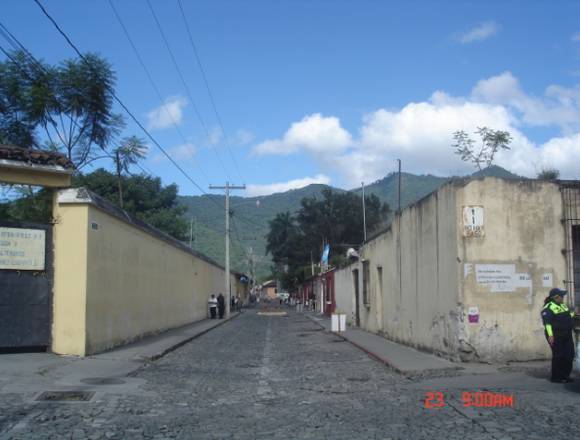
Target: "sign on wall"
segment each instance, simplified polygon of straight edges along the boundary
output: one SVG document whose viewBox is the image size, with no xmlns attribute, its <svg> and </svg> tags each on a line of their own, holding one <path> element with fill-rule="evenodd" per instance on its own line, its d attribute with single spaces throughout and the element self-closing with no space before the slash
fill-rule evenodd
<svg viewBox="0 0 580 440">
<path fill-rule="evenodd" d="M 45 269 L 45 231 L 37 229 L 27 229 L 0 227 L 0 269 L 19 270 L 33 270 L 37 271 Z"/>
<path fill-rule="evenodd" d="M 463 237 L 483 237 L 485 232 L 484 229 L 484 210 L 483 206 L 464 206 L 463 211 Z"/>
</svg>

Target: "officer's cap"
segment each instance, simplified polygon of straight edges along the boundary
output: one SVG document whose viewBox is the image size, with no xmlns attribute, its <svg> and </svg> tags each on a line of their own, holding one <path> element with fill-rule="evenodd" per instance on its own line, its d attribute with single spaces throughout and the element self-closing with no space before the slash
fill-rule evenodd
<svg viewBox="0 0 580 440">
<path fill-rule="evenodd" d="M 567 293 L 567 291 L 557 288 L 552 288 L 549 293 L 549 297 L 561 296 L 562 297 L 566 295 Z"/>
</svg>

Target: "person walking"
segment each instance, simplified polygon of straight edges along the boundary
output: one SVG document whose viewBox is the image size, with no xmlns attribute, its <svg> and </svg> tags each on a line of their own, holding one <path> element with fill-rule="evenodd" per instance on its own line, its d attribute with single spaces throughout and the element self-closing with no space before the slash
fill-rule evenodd
<svg viewBox="0 0 580 440">
<path fill-rule="evenodd" d="M 549 296 L 545 299 L 541 314 L 545 330 L 545 335 L 552 351 L 551 378 L 551 382 L 558 383 L 566 383 L 575 381 L 570 376 L 572 369 L 573 360 L 575 355 L 574 344 L 572 333 L 573 325 L 572 319 L 574 314 L 563 301 L 567 291 L 556 288 L 552 288 L 549 293 Z"/>
<path fill-rule="evenodd" d="M 217 296 L 218 309 L 219 319 L 223 319 L 225 311 L 225 299 L 222 293 L 219 293 L 218 298 Z"/>
<path fill-rule="evenodd" d="M 208 304 L 210 316 L 211 319 L 216 319 L 217 310 L 218 306 L 218 301 L 214 294 L 211 294 L 211 296 L 209 300 L 208 299 Z"/>
</svg>

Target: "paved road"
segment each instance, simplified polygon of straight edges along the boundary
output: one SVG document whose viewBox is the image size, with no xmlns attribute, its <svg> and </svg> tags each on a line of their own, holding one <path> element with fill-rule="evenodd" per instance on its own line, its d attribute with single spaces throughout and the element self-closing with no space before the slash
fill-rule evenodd
<svg viewBox="0 0 580 440">
<path fill-rule="evenodd" d="M 35 393 L 0 394 L 0 438 L 29 439 L 65 438 L 70 439 L 150 439 L 377 439 L 542 439 L 547 438 L 572 440 L 578 432 L 580 395 L 564 388 L 546 388 L 544 379 L 530 378 L 539 387 L 527 391 L 523 388 L 515 394 L 515 408 L 464 408 L 460 400 L 462 390 L 468 390 L 472 380 L 467 376 L 407 379 L 393 372 L 341 339 L 324 332 L 305 316 L 292 314 L 288 317 L 264 317 L 250 311 L 126 377 L 124 385 L 87 385 L 86 389 L 98 391 L 90 402 L 60 403 L 34 402 Z M 428 410 L 423 406 L 427 390 L 444 392 L 446 406 Z M 508 381 L 494 391 L 511 392 Z"/>
</svg>

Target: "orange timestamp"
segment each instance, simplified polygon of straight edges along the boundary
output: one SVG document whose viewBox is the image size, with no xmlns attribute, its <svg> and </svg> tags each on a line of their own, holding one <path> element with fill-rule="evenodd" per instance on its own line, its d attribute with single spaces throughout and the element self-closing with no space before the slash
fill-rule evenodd
<svg viewBox="0 0 580 440">
<path fill-rule="evenodd" d="M 475 392 L 463 392 L 461 395 L 461 400 L 464 407 L 504 407 L 513 408 L 515 403 L 514 395 L 510 394 L 504 394 L 486 391 L 479 391 Z M 439 391 L 435 392 L 425 392 L 424 407 L 429 409 L 440 408 L 446 406 L 444 393 Z"/>
</svg>

